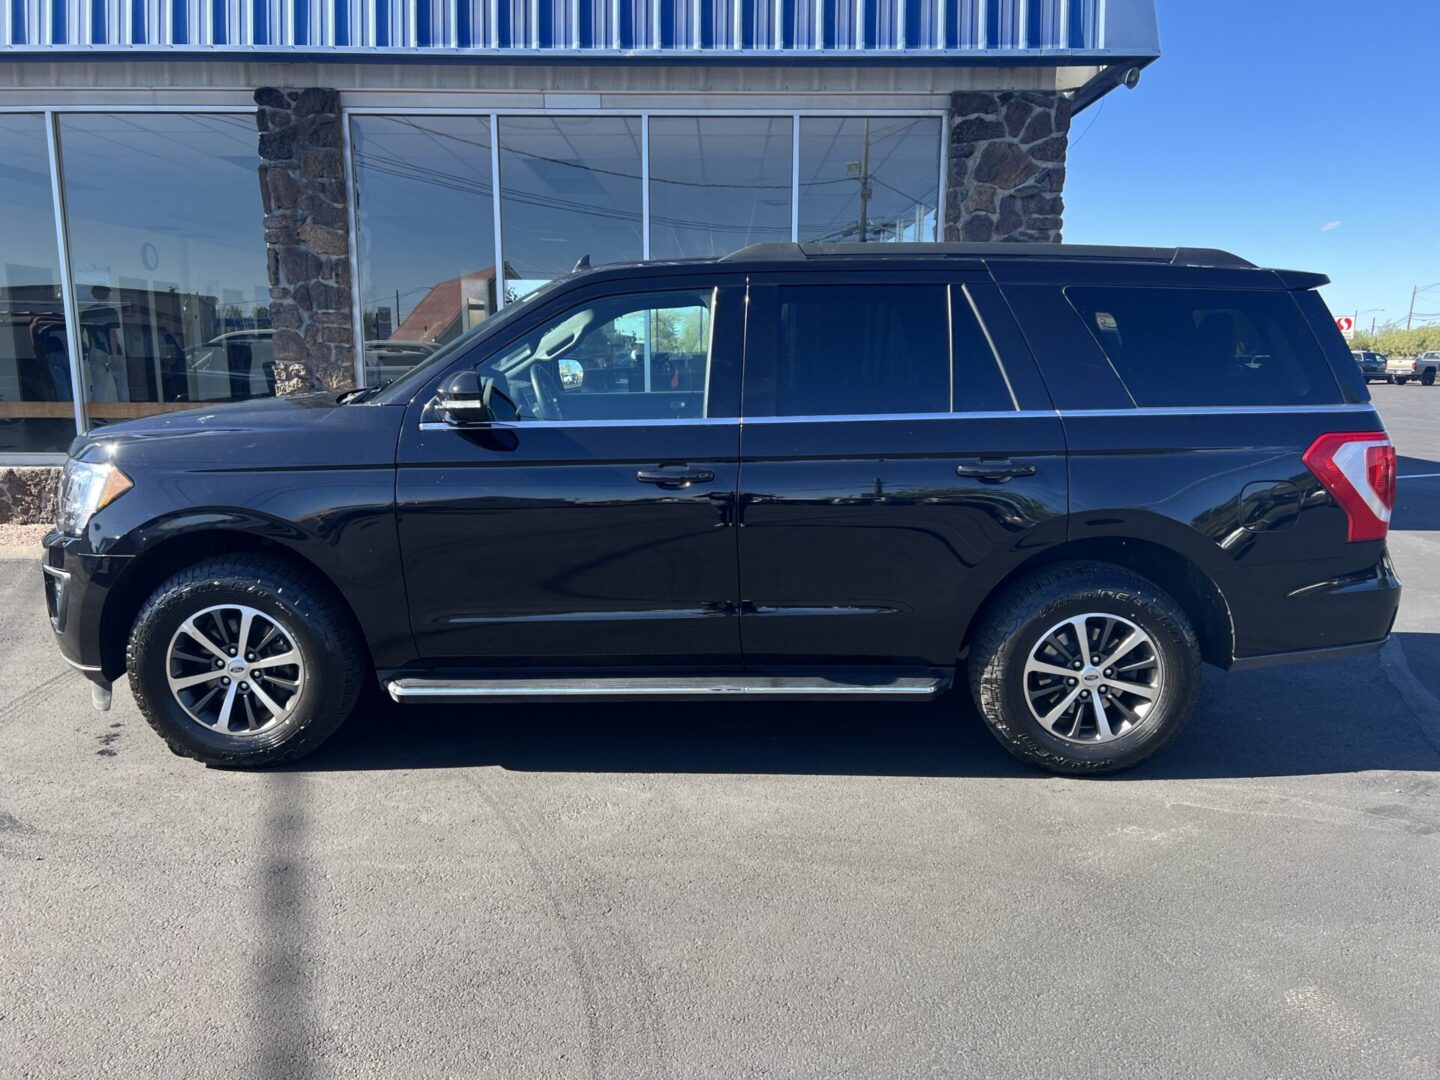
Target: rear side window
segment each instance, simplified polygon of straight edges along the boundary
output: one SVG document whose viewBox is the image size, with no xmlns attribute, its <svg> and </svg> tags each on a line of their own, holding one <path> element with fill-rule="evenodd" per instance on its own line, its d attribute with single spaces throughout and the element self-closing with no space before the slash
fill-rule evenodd
<svg viewBox="0 0 1440 1080">
<path fill-rule="evenodd" d="M 907 284 L 890 286 L 816 285 L 779 286 L 776 328 L 775 416 L 933 413 L 950 411 L 950 366 L 948 332 L 947 290 L 944 285 Z"/>
<path fill-rule="evenodd" d="M 1277 291 L 1079 286 L 1066 289 L 1065 294 L 1103 350 L 1139 407 L 1254 406 L 1340 403 L 1340 390 L 1326 358 L 1289 294 Z"/>
</svg>

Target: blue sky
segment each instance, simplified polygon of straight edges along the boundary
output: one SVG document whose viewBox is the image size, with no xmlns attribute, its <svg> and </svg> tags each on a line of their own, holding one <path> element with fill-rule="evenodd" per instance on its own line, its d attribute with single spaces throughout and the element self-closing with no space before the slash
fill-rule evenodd
<svg viewBox="0 0 1440 1080">
<path fill-rule="evenodd" d="M 1440 282 L 1440 0 L 1158 0 L 1163 57 L 1146 70 L 1136 91 L 1118 90 L 1078 116 L 1072 128 L 1066 188 L 1065 240 L 1076 243 L 1125 243 L 1221 247 L 1266 265 L 1325 272 L 1333 281 L 1324 294 L 1336 314 L 1362 312 L 1360 324 L 1405 317 L 1412 286 Z M 1440 313 L 1440 288 L 1422 297 L 1417 310 Z"/>
</svg>

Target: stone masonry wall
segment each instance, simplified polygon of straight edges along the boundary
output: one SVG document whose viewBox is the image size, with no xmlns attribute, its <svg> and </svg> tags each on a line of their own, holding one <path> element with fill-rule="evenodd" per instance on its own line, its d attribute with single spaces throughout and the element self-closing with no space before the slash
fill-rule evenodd
<svg viewBox="0 0 1440 1080">
<path fill-rule="evenodd" d="M 944 239 L 952 241 L 1060 242 L 1063 225 L 1063 189 L 1070 120 L 1070 100 L 1058 93 L 1027 91 L 958 92 L 951 95 L 948 169 Z"/>
<path fill-rule="evenodd" d="M 283 395 L 319 390 L 339 390 L 354 385 L 355 362 L 345 176 L 341 151 L 341 123 L 338 91 L 324 88 L 297 89 L 262 87 L 255 92 L 261 163 L 259 175 L 264 210 L 277 394 Z"/>
<path fill-rule="evenodd" d="M 55 521 L 55 503 L 60 472 L 58 467 L 37 466 L 33 467 L 0 467 L 0 524 L 37 524 Z"/>
</svg>

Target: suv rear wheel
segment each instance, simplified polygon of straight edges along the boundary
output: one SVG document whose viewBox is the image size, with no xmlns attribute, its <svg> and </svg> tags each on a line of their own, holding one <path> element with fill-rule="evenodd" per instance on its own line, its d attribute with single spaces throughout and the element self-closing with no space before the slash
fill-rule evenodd
<svg viewBox="0 0 1440 1080">
<path fill-rule="evenodd" d="M 987 613 L 972 643 L 969 665 L 972 692 L 984 720 L 1002 744 L 1018 758 L 1062 774 L 1098 774 L 1128 768 L 1148 758 L 1176 736 L 1190 717 L 1200 688 L 1200 655 L 1193 629 L 1178 604 L 1152 581 L 1106 563 L 1072 562 L 1048 567 L 1014 584 Z"/>
<path fill-rule="evenodd" d="M 358 699 L 365 668 L 363 647 L 347 613 L 307 575 L 285 562 L 258 555 L 216 557 L 185 569 L 162 584 L 143 606 L 131 631 L 127 651 L 128 678 L 142 713 L 175 753 L 217 766 L 252 767 L 294 760 L 314 749 L 343 723 Z"/>
</svg>

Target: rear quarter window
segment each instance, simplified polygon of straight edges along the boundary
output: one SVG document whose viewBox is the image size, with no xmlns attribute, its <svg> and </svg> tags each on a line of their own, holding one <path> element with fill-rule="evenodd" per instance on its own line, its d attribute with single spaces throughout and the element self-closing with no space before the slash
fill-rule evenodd
<svg viewBox="0 0 1440 1080">
<path fill-rule="evenodd" d="M 1277 291 L 1148 287 L 1074 286 L 1065 289 L 1065 296 L 1103 351 L 1138 407 L 1191 407 L 1320 405 L 1341 403 L 1341 392 L 1323 352 L 1289 294 Z"/>
</svg>

